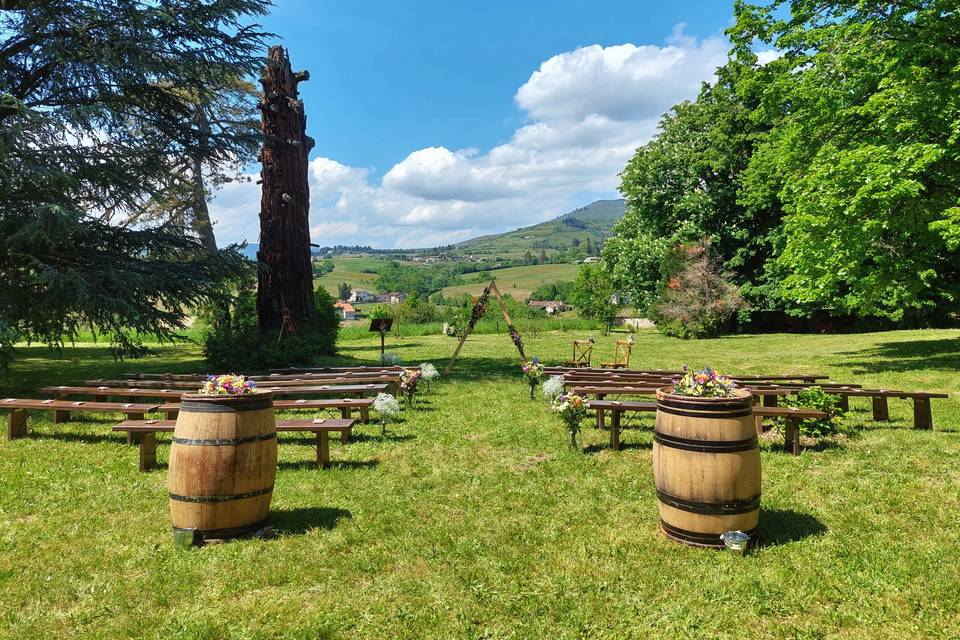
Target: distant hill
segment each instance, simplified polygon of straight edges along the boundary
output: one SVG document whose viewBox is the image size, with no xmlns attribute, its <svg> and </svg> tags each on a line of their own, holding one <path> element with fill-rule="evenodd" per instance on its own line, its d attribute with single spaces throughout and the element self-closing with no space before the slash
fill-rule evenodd
<svg viewBox="0 0 960 640">
<path fill-rule="evenodd" d="M 478 237 L 454 245 L 454 249 L 458 254 L 492 255 L 503 257 L 517 257 L 528 251 L 537 255 L 542 249 L 549 253 L 566 250 L 577 241 L 584 244 L 589 238 L 591 245 L 596 246 L 610 236 L 612 227 L 624 214 L 625 204 L 622 199 L 596 201 L 584 207 L 574 210 L 548 221 L 509 232 Z"/>
</svg>

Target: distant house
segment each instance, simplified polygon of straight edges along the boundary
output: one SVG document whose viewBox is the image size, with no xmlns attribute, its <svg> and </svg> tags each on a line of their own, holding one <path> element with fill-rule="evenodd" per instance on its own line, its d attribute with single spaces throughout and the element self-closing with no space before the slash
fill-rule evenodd
<svg viewBox="0 0 960 640">
<path fill-rule="evenodd" d="M 372 292 L 360 289 L 356 289 L 352 291 L 348 301 L 352 303 L 363 303 L 373 301 L 376 295 Z"/>
<path fill-rule="evenodd" d="M 566 310 L 566 306 L 564 302 L 560 301 L 531 301 L 527 304 L 532 308 L 544 310 L 549 316 Z"/>
<path fill-rule="evenodd" d="M 583 264 L 592 264 L 597 263 L 602 259 L 598 256 L 589 256 L 583 259 Z"/>
<path fill-rule="evenodd" d="M 343 320 L 356 320 L 356 311 L 352 304 L 348 302 L 337 301 L 334 306 L 337 310 Z"/>
</svg>

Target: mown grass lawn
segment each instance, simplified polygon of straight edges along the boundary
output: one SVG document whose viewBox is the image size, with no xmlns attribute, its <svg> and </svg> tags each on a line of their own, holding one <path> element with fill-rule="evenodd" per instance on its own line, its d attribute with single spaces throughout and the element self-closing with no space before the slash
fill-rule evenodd
<svg viewBox="0 0 960 640">
<path fill-rule="evenodd" d="M 858 436 L 827 443 L 794 458 L 773 441 L 763 442 L 762 544 L 747 558 L 677 546 L 659 535 L 650 460 L 651 418 L 624 433 L 625 450 L 614 453 L 605 448 L 606 434 L 586 427 L 577 452 L 543 401 L 532 402 L 516 373 L 515 350 L 505 334 L 471 337 L 454 371 L 381 439 L 378 426 L 363 427 L 351 445 L 332 445 L 333 469 L 312 469 L 313 447 L 292 435 L 282 436 L 273 517 L 278 536 L 184 551 L 171 546 L 166 499 L 166 468 L 142 475 L 136 471 L 136 451 L 109 430 L 117 419 L 102 415 L 55 426 L 44 416 L 31 417 L 31 438 L 0 444 L 0 636 L 14 638 L 477 638 L 481 637 L 738 638 L 957 638 L 960 629 L 960 331 L 914 331 L 857 335 L 745 336 L 687 343 L 648 333 L 638 334 L 633 367 L 710 364 L 736 372 L 810 372 L 871 386 L 946 391 L 951 399 L 934 402 L 935 431 L 913 431 L 909 404 L 891 400 L 892 423 L 870 423 L 868 401 L 854 400 L 851 422 L 861 428 Z M 139 362 L 115 363 L 101 346 L 81 345 L 57 356 L 43 348 L 24 348 L 0 395 L 25 395 L 39 386 L 134 370 L 204 370 L 196 348 L 161 349 L 160 356 Z M 429 359 L 440 365 L 456 346 L 452 338 L 402 338 L 387 347 L 412 364 Z M 526 337 L 527 352 L 552 363 L 565 357 L 574 334 L 556 332 Z M 373 339 L 341 344 L 342 362 L 373 362 L 379 350 Z M 597 359 L 611 356 L 613 337 L 598 336 Z M 164 466 L 170 448 L 158 451 Z"/>
</svg>

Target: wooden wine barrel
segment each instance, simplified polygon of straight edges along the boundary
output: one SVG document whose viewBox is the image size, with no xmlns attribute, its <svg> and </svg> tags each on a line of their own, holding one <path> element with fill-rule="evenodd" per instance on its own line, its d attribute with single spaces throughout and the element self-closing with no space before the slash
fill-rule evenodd
<svg viewBox="0 0 960 640">
<path fill-rule="evenodd" d="M 723 398 L 702 398 L 674 395 L 672 386 L 657 391 L 657 408 L 653 450 L 653 466 L 662 531 L 670 539 L 694 546 L 724 548 L 720 536 L 724 531 L 739 530 L 749 534 L 753 543 L 757 534 L 761 489 L 760 454 L 753 418 L 753 398 L 747 390 L 737 390 L 736 396 Z"/>
<path fill-rule="evenodd" d="M 194 531 L 194 538 L 229 538 L 248 534 L 264 526 L 268 516 L 276 472 L 277 454 L 276 427 L 271 393 L 260 393 L 244 396 L 213 396 L 183 395 L 172 441 L 169 468 L 169 493 L 171 518 L 175 536 L 180 532 Z"/>
</svg>

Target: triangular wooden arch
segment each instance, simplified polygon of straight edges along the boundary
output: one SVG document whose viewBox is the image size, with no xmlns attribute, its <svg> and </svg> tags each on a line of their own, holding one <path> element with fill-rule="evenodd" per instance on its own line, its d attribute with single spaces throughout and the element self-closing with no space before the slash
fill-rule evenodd
<svg viewBox="0 0 960 640">
<path fill-rule="evenodd" d="M 514 327 L 508 313 L 501 294 L 494 279 L 484 289 L 481 295 L 473 306 L 470 319 L 454 353 L 444 371 L 444 376 L 449 373 L 467 338 L 474 328 L 477 322 L 484 316 L 491 292 L 495 297 L 500 307 L 511 338 L 518 350 L 522 365 L 526 363 L 521 337 Z"/>
</svg>

